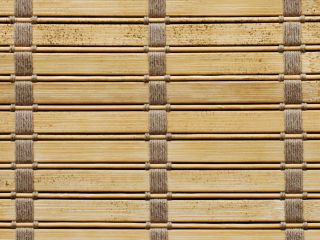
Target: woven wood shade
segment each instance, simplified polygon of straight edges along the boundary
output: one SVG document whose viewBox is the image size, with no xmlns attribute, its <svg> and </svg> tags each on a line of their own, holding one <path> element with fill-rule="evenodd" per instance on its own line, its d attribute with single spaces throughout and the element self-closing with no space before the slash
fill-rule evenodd
<svg viewBox="0 0 320 240">
<path fill-rule="evenodd" d="M 0 0 L 0 240 L 7 240 L 228 240 L 319 240 L 320 233 L 320 1 L 313 0 L 66 0 Z"/>
</svg>

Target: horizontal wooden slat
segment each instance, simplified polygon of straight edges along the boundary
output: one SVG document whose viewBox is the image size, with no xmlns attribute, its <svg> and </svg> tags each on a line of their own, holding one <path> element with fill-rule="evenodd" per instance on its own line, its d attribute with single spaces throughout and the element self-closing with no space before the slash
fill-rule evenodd
<svg viewBox="0 0 320 240">
<path fill-rule="evenodd" d="M 34 229 L 34 240 L 54 240 L 58 239 L 63 240 L 86 240 L 90 238 L 93 238 L 97 240 L 149 240 L 149 230 L 131 229 L 78 229 Z M 285 240 L 285 231 L 281 230 L 193 230 L 186 230 L 171 230 L 168 232 L 170 240 L 191 240 L 195 239 L 200 240 L 207 240 L 209 239 L 218 240 Z M 14 240 L 16 229 L 0 229 L 0 233 L 2 237 L 2 240 Z M 320 230 L 308 230 L 304 232 L 306 240 L 316 240 L 320 233 Z"/>
<path fill-rule="evenodd" d="M 280 170 L 173 170 L 168 172 L 168 190 L 171 192 L 280 192 L 285 190 L 285 183 L 284 172 Z M 149 190 L 149 172 L 144 170 L 36 170 L 34 173 L 34 185 L 35 191 L 44 192 L 144 192 Z M 319 170 L 309 170 L 304 172 L 304 190 L 308 192 L 320 192 L 319 174 Z M 14 191 L 15 186 L 14 181 L 14 171 L 10 170 L 3 170 L 0 172 L 1 180 L 4 184 L 0 187 L 0 191 L 5 192 Z"/>
<path fill-rule="evenodd" d="M 284 131 L 284 113 L 281 111 L 172 111 L 167 114 L 168 122 L 168 132 L 173 133 L 278 133 Z M 144 133 L 148 132 L 149 126 L 149 121 L 148 112 L 136 111 L 110 111 L 100 112 L 92 111 L 88 112 L 74 111 L 64 111 L 60 112 L 36 112 L 33 114 L 34 124 L 34 131 L 37 133 L 53 133 L 57 134 L 62 133 Z M 320 111 L 316 110 L 312 111 L 303 111 L 303 127 L 306 132 L 320 132 L 320 122 L 314 120 L 320 118 Z M 13 133 L 15 130 L 15 114 L 12 112 L 0 112 L 0 128 L 3 133 Z"/>
<path fill-rule="evenodd" d="M 252 52 L 248 53 L 178 53 L 167 54 L 167 74 L 177 75 L 200 74 L 267 74 L 283 73 L 283 55 L 279 53 L 264 52 L 264 53 Z M 148 74 L 148 59 L 147 54 L 140 53 L 105 53 L 76 54 L 70 53 L 49 54 L 43 53 L 37 53 L 33 55 L 34 74 L 47 75 L 63 74 L 68 75 L 88 75 L 92 74 L 101 75 L 109 74 L 114 75 L 141 75 Z M 303 72 L 308 73 L 315 73 L 320 72 L 320 52 L 308 52 L 302 55 L 303 65 Z M 14 59 L 12 53 L 0 53 L 2 60 L 0 66 L 0 74 L 10 74 L 14 73 Z"/>
<path fill-rule="evenodd" d="M 217 1 L 204 0 L 200 2 L 196 0 L 167 0 L 167 14 L 171 16 L 228 16 L 279 16 L 283 13 L 282 0 L 255 0 L 239 1 L 235 2 L 231 0 Z M 111 0 L 107 1 L 99 0 L 91 0 L 88 2 L 84 2 L 81 0 L 71 0 L 67 1 L 59 0 L 48 1 L 40 0 L 34 0 L 33 7 L 34 14 L 37 16 L 147 16 L 148 2 L 147 0 L 138 0 L 134 1 L 126 0 Z M 312 0 L 303 0 L 302 9 L 303 14 L 310 15 L 315 15 L 320 13 L 319 8 L 319 2 Z M 7 16 L 13 14 L 13 0 L 1 0 L 0 3 L 2 7 L 0 10 L 0 16 Z"/>
<path fill-rule="evenodd" d="M 167 85 L 167 93 L 168 101 L 172 104 L 225 103 L 283 103 L 284 89 L 283 83 L 279 82 L 244 81 L 236 82 L 172 82 Z M 149 102 L 149 91 L 148 84 L 131 82 L 102 83 L 97 82 L 93 83 L 33 83 L 34 103 L 41 104 L 144 104 Z M 318 92 L 320 89 L 320 81 L 307 81 L 302 83 L 303 91 L 303 102 L 312 103 L 320 103 L 320 98 Z M 15 102 L 15 88 L 14 84 L 8 83 L 0 83 L 0 103 L 5 104 L 10 104 Z"/>
<path fill-rule="evenodd" d="M 283 44 L 283 26 L 278 23 L 241 23 L 239 24 L 171 24 L 166 27 L 166 40 L 168 46 L 187 46 L 228 45 L 276 45 Z M 110 24 L 106 25 L 84 24 L 37 24 L 33 26 L 33 44 L 40 46 L 44 45 L 57 46 L 144 46 L 148 44 L 148 26 L 141 24 Z M 320 44 L 318 36 L 320 31 L 320 22 L 308 22 L 302 24 L 302 42 L 305 44 Z M 0 24 L 0 45 L 9 45 L 13 44 L 13 35 L 14 29 L 13 25 L 5 24 Z"/>
<path fill-rule="evenodd" d="M 280 163 L 284 161 L 284 143 L 281 141 L 267 141 L 254 141 L 168 141 L 168 158 L 170 162 L 175 163 Z M 146 163 L 149 159 L 149 147 L 148 142 L 144 141 L 39 141 L 34 143 L 34 158 L 36 162 L 43 163 L 83 162 L 84 163 L 104 162 L 108 163 L 112 162 L 123 163 Z M 320 162 L 319 156 L 320 152 L 320 141 L 304 141 L 304 161 L 312 163 Z M 7 163 L 13 162 L 15 158 L 14 152 L 15 146 L 15 142 L 1 142 L 0 155 L 0 163 Z"/>
<path fill-rule="evenodd" d="M 284 220 L 284 201 L 278 200 L 173 200 L 168 202 L 168 217 L 170 222 L 246 222 L 250 221 L 269 222 L 279 222 Z M 34 203 L 34 219 L 38 221 L 85 221 L 89 222 L 94 221 L 125 222 L 144 222 L 149 221 L 149 201 L 133 200 L 89 200 L 85 201 L 81 200 L 36 200 Z M 320 200 L 304 200 L 304 216 L 305 221 L 315 222 L 320 220 L 318 212 L 320 209 Z M 0 207 L 0 221 L 6 221 L 15 220 L 15 200 L 2 200 Z"/>
</svg>

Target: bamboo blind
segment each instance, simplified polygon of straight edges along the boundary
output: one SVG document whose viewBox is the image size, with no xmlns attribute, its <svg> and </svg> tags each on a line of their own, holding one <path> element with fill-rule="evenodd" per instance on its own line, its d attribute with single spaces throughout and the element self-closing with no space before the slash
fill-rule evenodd
<svg viewBox="0 0 320 240">
<path fill-rule="evenodd" d="M 9 240 L 212 240 L 319 240 L 320 234 L 320 1 L 315 0 L 92 0 L 0 0 L 0 240 Z"/>
</svg>

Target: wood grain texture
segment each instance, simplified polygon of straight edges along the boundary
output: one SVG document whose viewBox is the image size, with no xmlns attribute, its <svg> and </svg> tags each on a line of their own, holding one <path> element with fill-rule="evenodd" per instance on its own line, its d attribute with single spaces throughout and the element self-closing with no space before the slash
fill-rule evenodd
<svg viewBox="0 0 320 240">
<path fill-rule="evenodd" d="M 168 120 L 168 132 L 175 133 L 279 133 L 284 131 L 284 113 L 281 111 L 172 111 L 167 114 Z M 88 112 L 74 111 L 61 111 L 57 112 L 34 112 L 34 131 L 37 133 L 54 133 L 58 134 L 65 133 L 147 133 L 149 128 L 148 112 L 136 111 L 110 111 L 100 112 L 92 111 Z M 303 111 L 303 127 L 305 132 L 320 132 L 320 122 L 314 120 L 320 118 L 320 111 L 316 110 Z M 13 133 L 15 129 L 15 114 L 12 112 L 0 112 L 0 130 L 4 133 Z"/>
<path fill-rule="evenodd" d="M 278 23 L 242 23 L 234 24 L 230 23 L 228 24 L 171 24 L 166 26 L 166 43 L 170 46 L 190 46 L 235 45 L 276 45 L 283 44 L 283 25 Z M 37 24 L 33 26 L 33 43 L 38 46 L 136 46 L 144 46 L 148 44 L 148 26 L 141 24 L 109 24 L 105 25 L 89 24 Z M 305 44 L 320 44 L 318 36 L 320 31 L 320 22 L 307 22 L 302 24 L 302 42 Z M 13 44 L 13 25 L 5 24 L 0 24 L 0 45 L 9 45 Z"/>
<path fill-rule="evenodd" d="M 97 240 L 149 240 L 149 231 L 136 229 L 133 230 L 127 229 L 125 231 L 117 229 L 51 229 L 35 229 L 35 240 L 54 240 L 58 239 L 63 240 L 86 240 L 89 238 L 93 238 Z M 196 238 L 198 240 L 273 240 L 285 240 L 285 232 L 281 230 L 194 230 L 196 229 L 190 230 L 185 229 L 181 230 L 171 230 L 168 232 L 170 240 L 192 240 Z M 0 233 L 3 240 L 15 240 L 15 229 L 0 229 Z M 320 233 L 320 230 L 309 230 L 305 232 L 305 240 L 316 240 Z"/>
<path fill-rule="evenodd" d="M 187 192 L 227 192 L 231 193 L 236 192 L 266 192 L 281 192 L 285 190 L 285 183 L 284 172 L 280 170 L 183 170 L 172 170 L 168 172 L 168 190 L 171 192 L 178 192 L 182 193 Z M 34 173 L 34 183 L 35 191 L 44 192 L 144 192 L 149 191 L 149 172 L 144 170 L 36 170 Z M 320 186 L 319 170 L 309 170 L 304 172 L 304 190 L 308 192 L 319 192 Z M 3 185 L 0 186 L 0 191 L 5 192 L 14 191 L 15 186 L 14 179 L 14 171 L 10 170 L 1 170 L 0 175 Z"/>
<path fill-rule="evenodd" d="M 173 200 L 168 202 L 169 221 L 176 222 L 248 222 L 254 221 L 267 222 L 279 222 L 284 220 L 284 201 L 278 200 Z M 40 221 L 66 221 L 93 222 L 98 221 L 121 222 L 142 222 L 149 221 L 149 202 L 142 200 L 89 200 L 85 201 L 81 200 L 37 200 L 34 202 L 35 220 Z M 304 216 L 306 221 L 319 221 L 320 200 L 304 200 Z M 0 205 L 1 221 L 7 221 L 15 220 L 14 200 L 4 199 Z"/>
<path fill-rule="evenodd" d="M 214 103 L 279 103 L 283 102 L 284 90 L 283 83 L 279 82 L 247 81 L 238 81 L 208 82 L 172 82 L 167 85 L 167 95 L 168 101 L 172 104 L 197 104 L 201 103 L 205 104 Z M 149 89 L 147 83 L 128 82 L 100 83 L 102 82 L 72 83 L 49 83 L 39 82 L 33 84 L 34 103 L 41 104 L 144 104 L 149 102 Z M 302 83 L 303 91 L 303 101 L 309 103 L 320 103 L 320 81 L 306 81 Z M 15 102 L 15 89 L 14 84 L 8 83 L 0 83 L 0 104 L 10 104 Z"/>
<path fill-rule="evenodd" d="M 282 141 L 259 140 L 253 141 L 189 141 L 172 141 L 168 142 L 168 158 L 170 162 L 175 163 L 280 163 L 284 161 L 284 145 Z M 146 163 L 149 159 L 149 147 L 148 142 L 142 141 L 39 141 L 34 143 L 34 157 L 36 162 L 43 163 L 62 163 L 66 162 L 75 163 L 138 163 Z M 319 156 L 320 152 L 320 140 L 304 141 L 304 161 L 311 163 L 316 163 L 320 162 Z M 14 150 L 15 146 L 14 142 L 8 142 L 2 141 L 0 151 L 0 163 L 9 163 L 14 161 Z"/>
<path fill-rule="evenodd" d="M 37 53 L 33 55 L 34 74 L 45 75 L 89 75 L 94 73 L 96 75 L 141 75 L 148 74 L 148 61 L 147 54 L 141 53 L 83 53 L 79 54 L 69 53 Z M 261 53 L 255 52 L 249 52 L 245 53 L 173 53 L 167 54 L 167 74 L 176 75 L 182 75 L 197 74 L 201 75 L 208 74 L 276 74 L 283 73 L 283 54 L 274 52 L 265 52 Z M 303 72 L 308 73 L 316 73 L 320 72 L 320 52 L 308 52 L 302 55 L 303 65 Z M 1 62 L 0 67 L 0 74 L 10 74 L 14 73 L 13 54 L 9 53 L 0 53 Z"/>
<path fill-rule="evenodd" d="M 171 111 L 168 115 L 168 132 L 175 133 L 278 133 L 284 131 L 284 117 L 283 112 L 279 111 L 182 111 Z M 65 133 L 144 133 L 148 132 L 148 112 L 136 111 L 115 111 L 97 112 L 93 111 L 87 112 L 79 112 L 75 111 L 65 112 L 34 112 L 34 131 L 38 133 L 54 133 L 58 134 Z M 303 111 L 303 127 L 306 132 L 320 132 L 320 123 L 314 120 L 320 118 L 320 111 L 316 110 L 312 111 Z M 0 112 L 0 128 L 3 133 L 13 133 L 15 126 L 15 115 L 11 112 Z"/>
</svg>

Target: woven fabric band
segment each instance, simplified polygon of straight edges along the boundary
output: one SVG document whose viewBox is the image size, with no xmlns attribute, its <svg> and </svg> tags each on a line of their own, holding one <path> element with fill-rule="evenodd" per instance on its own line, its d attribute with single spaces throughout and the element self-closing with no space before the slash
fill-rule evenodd
<svg viewBox="0 0 320 240">
<path fill-rule="evenodd" d="M 15 112 L 16 116 L 16 134 L 26 135 L 30 134 L 29 135 L 33 134 L 33 116 L 32 111 L 24 110 L 19 110 Z"/>
<path fill-rule="evenodd" d="M 14 53 L 15 63 L 15 71 L 16 75 L 21 76 L 31 76 L 33 72 L 33 66 L 32 53 L 30 52 L 16 52 Z"/>
<path fill-rule="evenodd" d="M 168 230 L 163 228 L 154 228 L 150 230 L 150 239 L 155 240 L 168 240 Z"/>
<path fill-rule="evenodd" d="M 285 125 L 285 132 L 291 134 L 295 134 L 302 133 L 303 131 L 302 112 L 300 109 L 287 109 L 284 111 Z"/>
<path fill-rule="evenodd" d="M 303 143 L 303 138 L 299 139 L 284 139 L 284 155 L 286 164 L 304 164 Z M 285 213 L 285 223 L 304 223 L 303 202 L 302 198 L 291 198 L 289 199 L 285 199 L 284 205 Z M 284 173 L 285 179 L 285 192 L 292 194 L 303 194 L 303 168 L 299 169 L 285 169 Z M 285 46 L 302 46 L 302 24 L 299 22 L 283 22 L 283 42 Z M 289 109 L 284 110 L 285 133 L 290 134 L 303 134 L 303 126 L 302 109 Z M 284 80 L 284 104 L 302 104 L 303 102 L 302 80 Z M 302 51 L 284 51 L 284 75 L 302 75 Z M 302 12 L 301 10 L 302 6 L 301 0 L 283 0 L 283 15 L 286 17 L 300 17 Z M 304 229 L 286 229 L 286 240 L 304 240 Z"/>
<path fill-rule="evenodd" d="M 152 140 L 149 142 L 150 158 L 150 163 L 155 164 L 166 164 L 167 162 L 167 141 L 165 140 Z"/>
<path fill-rule="evenodd" d="M 31 164 L 33 161 L 34 156 L 33 149 L 33 141 L 31 140 L 16 140 L 15 143 L 15 149 L 16 159 L 16 163 L 21 164 L 25 164 L 27 163 Z"/>
<path fill-rule="evenodd" d="M 167 193 L 168 186 L 167 181 L 167 173 L 166 169 L 151 169 L 150 172 L 150 192 L 153 193 Z"/>
<path fill-rule="evenodd" d="M 302 229 L 287 229 L 286 232 L 286 240 L 304 240 L 304 230 Z"/>
<path fill-rule="evenodd" d="M 285 68 L 284 70 L 286 75 L 297 75 L 301 74 L 302 70 L 301 56 L 301 52 L 299 51 L 287 51 L 285 52 L 284 53 Z"/>
<path fill-rule="evenodd" d="M 150 218 L 151 222 L 156 223 L 164 223 L 168 221 L 168 213 L 167 200 L 165 199 L 151 199 L 150 202 L 150 210 L 151 208 L 150 214 Z"/>
<path fill-rule="evenodd" d="M 283 0 L 283 7 L 284 5 L 283 15 L 289 17 L 296 16 L 300 16 L 302 12 L 301 7 L 302 9 L 302 5 L 301 0 Z"/>
<path fill-rule="evenodd" d="M 15 51 L 15 47 L 32 47 L 33 37 L 32 23 L 20 23 L 14 22 L 14 46 L 13 51 Z M 33 169 L 23 168 L 16 168 L 15 173 L 16 193 L 34 193 L 34 184 Z M 33 122 L 33 112 L 30 110 L 16 110 L 15 113 L 16 118 L 15 125 L 15 134 L 22 135 L 32 135 L 34 131 Z M 33 76 L 33 64 L 32 51 L 29 52 L 14 52 L 15 68 L 15 76 Z M 22 164 L 29 164 L 33 163 L 34 156 L 33 149 L 33 140 L 15 140 L 15 163 Z M 16 210 L 16 222 L 22 222 L 33 223 L 34 219 L 34 206 L 32 198 L 17 198 L 15 202 Z M 21 106 L 31 106 L 33 103 L 33 87 L 31 81 L 20 81 L 15 83 L 15 104 Z M 33 15 L 33 0 L 15 0 L 15 17 L 25 17 L 31 18 Z M 16 240 L 34 240 L 34 229 L 16 228 Z"/>
<path fill-rule="evenodd" d="M 303 99 L 302 88 L 302 81 L 300 80 L 285 80 L 284 83 L 284 100 L 285 104 L 298 104 L 302 103 Z"/>
<path fill-rule="evenodd" d="M 287 222 L 294 223 L 300 223 L 304 221 L 303 216 L 303 200 L 301 199 L 286 199 L 285 202 L 285 217 Z"/>
<path fill-rule="evenodd" d="M 150 81 L 149 84 L 149 103 L 152 105 L 165 105 L 167 102 L 167 91 L 166 82 L 162 81 Z"/>
<path fill-rule="evenodd" d="M 31 0 L 15 0 L 15 7 L 14 5 L 15 12 L 15 16 L 18 17 L 32 17 L 33 13 L 33 1 Z"/>
<path fill-rule="evenodd" d="M 23 240 L 34 240 L 34 230 L 30 228 L 18 228 L 16 231 L 16 239 Z"/>
<path fill-rule="evenodd" d="M 303 162 L 303 156 L 304 152 L 303 147 L 303 140 L 301 139 L 285 139 L 285 160 L 286 160 L 285 162 L 289 164 L 302 164 Z"/>
<path fill-rule="evenodd" d="M 30 23 L 15 23 L 14 26 L 14 45 L 17 46 L 24 47 L 28 47 L 32 46 L 32 24 Z"/>
<path fill-rule="evenodd" d="M 33 203 L 33 199 L 27 198 L 19 198 L 17 199 L 16 200 L 16 221 L 19 222 L 33 222 L 34 216 Z"/>
<path fill-rule="evenodd" d="M 156 18 L 164 18 L 166 15 L 166 0 L 149 0 L 149 17 Z"/>
<path fill-rule="evenodd" d="M 155 50 L 151 50 L 149 47 L 156 48 L 166 48 L 166 23 L 149 23 L 149 36 L 148 47 L 149 76 L 166 76 L 166 52 L 160 52 Z M 149 135 L 167 135 L 167 112 L 164 110 L 149 110 Z M 157 194 L 165 194 L 168 192 L 167 173 L 167 169 L 149 169 L 150 193 Z M 167 140 L 150 140 L 149 145 L 149 163 L 154 164 L 165 164 L 168 162 L 167 151 Z M 150 199 L 150 219 L 151 223 L 168 223 L 168 208 L 167 199 Z M 165 81 L 149 81 L 149 105 L 167 105 L 167 89 Z M 166 0 L 149 0 L 149 18 L 166 18 Z M 164 228 L 150 228 L 150 240 L 168 240 L 168 230 Z"/>
</svg>

